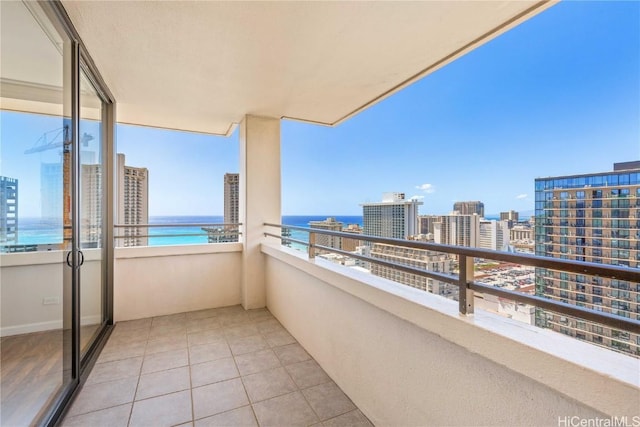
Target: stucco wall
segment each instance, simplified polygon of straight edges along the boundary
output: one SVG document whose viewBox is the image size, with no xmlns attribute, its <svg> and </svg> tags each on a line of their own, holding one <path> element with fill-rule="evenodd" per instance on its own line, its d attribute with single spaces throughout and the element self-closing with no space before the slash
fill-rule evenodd
<svg viewBox="0 0 640 427">
<path fill-rule="evenodd" d="M 640 379 L 632 378 L 638 371 L 637 360 L 561 336 L 488 313 L 477 313 L 474 317 L 464 318 L 457 313 L 457 303 L 362 273 L 352 272 L 319 260 L 311 262 L 285 249 L 262 245 L 267 257 L 267 307 L 376 425 L 536 425 L 558 425 L 559 418 L 575 416 L 585 419 L 609 416 L 637 416 L 640 395 L 637 385 L 611 378 L 612 374 L 637 383 Z M 561 352 L 587 363 L 618 364 L 607 373 L 594 371 L 567 360 Z M 550 349 L 562 347 L 556 355 Z M 548 347 L 543 351 L 536 349 L 538 345 Z"/>
<path fill-rule="evenodd" d="M 241 243 L 213 245 L 134 248 L 117 248 L 115 254 L 116 260 L 114 270 L 114 322 L 238 304 L 242 301 L 240 283 L 242 268 Z"/>
</svg>

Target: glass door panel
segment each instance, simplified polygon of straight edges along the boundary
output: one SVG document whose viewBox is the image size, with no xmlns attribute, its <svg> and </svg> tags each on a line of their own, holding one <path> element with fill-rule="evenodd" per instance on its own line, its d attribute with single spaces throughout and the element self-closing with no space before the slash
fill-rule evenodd
<svg viewBox="0 0 640 427">
<path fill-rule="evenodd" d="M 70 218 L 71 70 L 71 44 L 62 28 L 48 18 L 44 8 L 37 2 L 2 2 L 0 4 L 2 66 L 0 70 L 0 140 L 0 287 L 1 315 L 0 328 L 1 378 L 0 425 L 30 425 L 36 422 L 73 381 L 71 370 L 72 347 L 71 330 L 71 269 L 66 262 L 70 247 Z"/>
<path fill-rule="evenodd" d="M 80 130 L 78 139 L 80 152 L 80 247 L 81 251 L 80 290 L 80 344 L 83 357 L 93 342 L 103 323 L 104 315 L 104 246 L 104 216 L 105 212 L 104 169 L 102 112 L 103 108 L 102 101 L 84 71 L 80 73 Z"/>
</svg>

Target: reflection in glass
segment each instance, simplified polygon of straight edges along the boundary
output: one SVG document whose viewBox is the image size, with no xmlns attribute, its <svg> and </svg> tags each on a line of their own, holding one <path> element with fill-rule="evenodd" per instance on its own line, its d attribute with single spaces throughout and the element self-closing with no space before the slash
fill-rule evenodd
<svg viewBox="0 0 640 427">
<path fill-rule="evenodd" d="M 67 192 L 63 186 L 68 180 L 70 130 L 70 43 L 61 30 L 52 24 L 41 5 L 35 2 L 4 2 L 0 3 L 2 65 L 0 72 L 1 165 L 0 220 L 3 226 L 7 223 L 9 232 L 0 236 L 1 347 L 1 425 L 33 425 L 71 381 L 71 315 L 69 303 L 70 276 L 64 261 L 69 242 L 63 240 L 63 223 L 65 219 L 70 223 Z"/>
<path fill-rule="evenodd" d="M 84 72 L 81 72 L 80 87 L 80 131 L 79 135 L 81 172 L 80 181 L 80 244 L 84 261 L 81 268 L 80 285 L 80 316 L 80 335 L 81 351 L 84 355 L 94 340 L 101 326 L 103 317 L 103 253 L 104 249 L 103 234 L 104 220 L 103 215 L 105 194 L 103 190 L 104 176 L 102 125 L 102 101 Z"/>
</svg>

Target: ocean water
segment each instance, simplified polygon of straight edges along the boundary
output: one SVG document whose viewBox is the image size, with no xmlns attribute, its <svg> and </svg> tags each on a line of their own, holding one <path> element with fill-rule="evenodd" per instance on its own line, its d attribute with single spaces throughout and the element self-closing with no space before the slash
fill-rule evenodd
<svg viewBox="0 0 640 427">
<path fill-rule="evenodd" d="M 150 236 L 158 236 L 149 238 L 149 246 L 157 246 L 207 243 L 207 234 L 199 227 L 190 227 L 183 224 L 207 224 L 223 222 L 223 216 L 153 216 L 149 218 L 149 224 L 167 224 L 171 227 L 153 227 L 148 229 Z M 44 221 L 39 218 L 20 218 L 18 225 L 18 244 L 58 244 L 62 242 L 62 227 L 60 222 L 50 221 Z M 311 215 L 309 216 L 283 216 L 281 223 L 285 225 L 308 227 L 309 221 L 321 221 L 326 219 L 328 215 Z M 362 226 L 362 216 L 334 216 L 337 221 L 343 222 L 344 225 L 355 224 Z M 291 237 L 303 241 L 308 241 L 308 233 L 300 231 L 292 230 Z M 293 244 L 292 247 L 301 248 L 301 245 Z M 182 236 L 187 233 L 190 236 Z"/>
</svg>

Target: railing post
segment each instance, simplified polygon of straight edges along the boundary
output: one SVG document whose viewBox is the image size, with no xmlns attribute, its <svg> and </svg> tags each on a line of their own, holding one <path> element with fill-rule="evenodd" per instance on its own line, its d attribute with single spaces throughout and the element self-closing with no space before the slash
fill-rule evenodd
<svg viewBox="0 0 640 427">
<path fill-rule="evenodd" d="M 474 292 L 469 288 L 469 284 L 474 280 L 474 259 L 475 258 L 460 254 L 459 257 L 459 277 L 458 281 L 459 291 L 459 310 L 461 314 L 468 315 L 474 313 Z"/>
<path fill-rule="evenodd" d="M 310 232 L 309 231 L 309 236 L 308 255 L 309 259 L 315 259 L 315 255 L 316 233 Z"/>
</svg>

